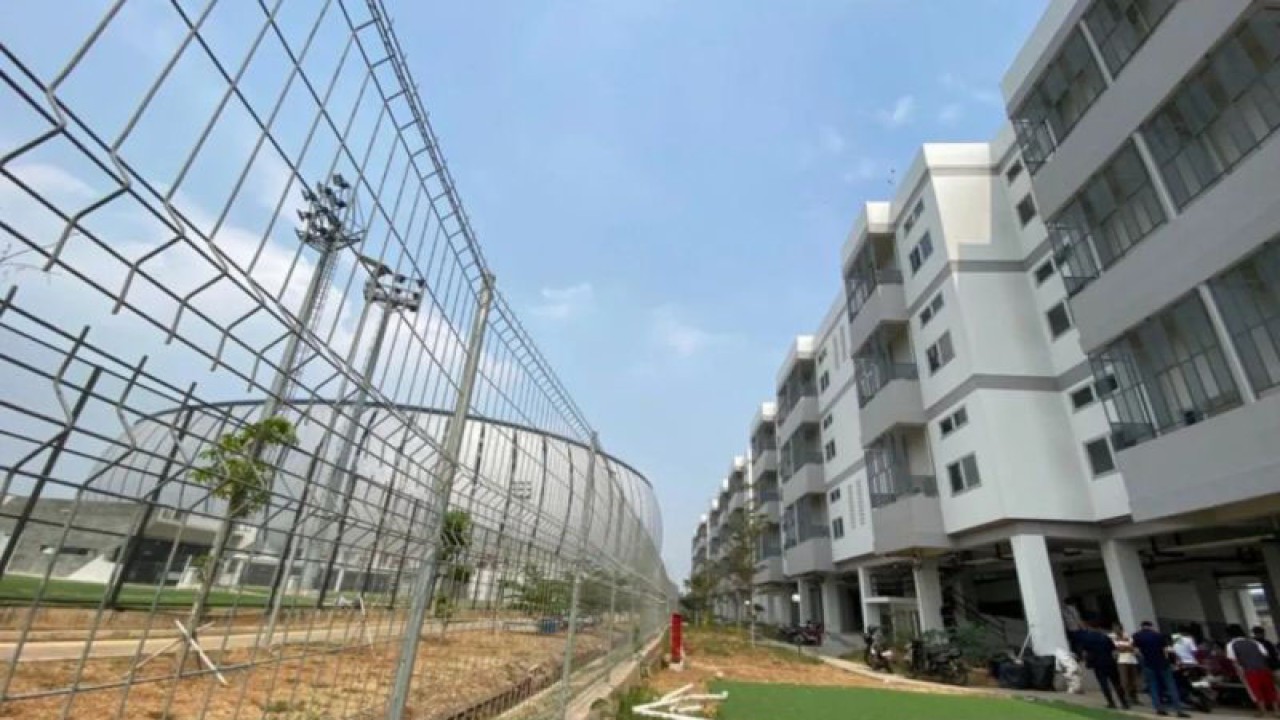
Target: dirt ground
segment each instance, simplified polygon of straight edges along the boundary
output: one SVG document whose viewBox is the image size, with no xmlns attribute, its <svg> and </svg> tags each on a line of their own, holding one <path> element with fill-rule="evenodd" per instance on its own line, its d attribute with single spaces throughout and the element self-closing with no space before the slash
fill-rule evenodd
<svg viewBox="0 0 1280 720">
<path fill-rule="evenodd" d="M 692 682 L 696 691 L 709 691 L 709 684 L 718 679 L 738 680 L 747 682 L 875 688 L 947 694 L 963 690 L 918 683 L 905 682 L 893 675 L 868 676 L 828 665 L 812 655 L 812 649 L 801 653 L 793 649 L 758 644 L 753 647 L 746 636 L 736 630 L 711 630 L 691 629 L 685 635 L 686 659 L 684 671 L 663 669 L 652 678 L 650 686 L 659 693 L 666 693 Z"/>
<path fill-rule="evenodd" d="M 215 656 L 215 662 L 226 669 L 227 687 L 222 686 L 210 675 L 198 675 L 173 683 L 177 657 L 162 657 L 139 671 L 136 678 L 149 680 L 127 690 L 116 686 L 130 673 L 132 658 L 88 661 L 79 685 L 107 687 L 70 696 L 65 694 L 0 703 L 0 718 L 35 718 L 58 717 L 71 696 L 69 719 L 104 720 L 117 717 L 174 720 L 253 718 L 266 717 L 272 720 L 321 720 L 351 716 L 367 708 L 381 710 L 393 680 L 398 638 L 372 647 L 342 649 L 321 644 L 287 646 L 286 655 L 269 659 L 265 650 L 233 650 Z M 559 673 L 564 651 L 564 636 L 514 632 L 464 631 L 425 636 L 417 659 L 421 678 L 409 703 L 415 720 L 449 717 L 528 678 L 539 679 Z M 76 674 L 77 662 L 20 663 L 8 689 L 8 696 L 63 689 Z M 580 633 L 574 655 L 583 663 L 604 651 L 608 640 L 600 633 Z M 187 672 L 196 670 L 194 657 L 187 662 Z M 10 667 L 0 664 L 0 672 L 7 674 Z M 257 666 L 234 669 L 254 661 Z"/>
</svg>

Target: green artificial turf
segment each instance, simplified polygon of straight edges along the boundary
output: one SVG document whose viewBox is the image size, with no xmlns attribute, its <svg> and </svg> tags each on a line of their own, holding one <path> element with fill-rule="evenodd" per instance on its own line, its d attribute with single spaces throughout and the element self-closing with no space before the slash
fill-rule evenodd
<svg viewBox="0 0 1280 720">
<path fill-rule="evenodd" d="M 50 579 L 41 600 L 41 604 L 82 607 L 95 606 L 102 601 L 107 587 L 102 584 L 54 579 Z M 41 577 L 7 575 L 0 579 L 0 605 L 29 605 L 34 601 L 41 583 Z M 246 590 L 240 593 L 213 589 L 209 598 L 210 606 L 262 607 L 269 597 L 265 590 Z M 119 606 L 138 609 L 149 608 L 155 598 L 154 586 L 125 584 L 119 596 Z M 195 596 L 195 589 L 163 588 L 157 601 L 159 606 L 191 605 Z M 285 597 L 284 605 L 305 604 L 306 599 Z"/>
<path fill-rule="evenodd" d="M 944 695 L 874 689 L 748 683 L 724 681 L 713 686 L 716 691 L 728 691 L 728 697 L 722 704 L 718 717 L 722 720 L 1078 720 L 1122 720 L 1125 716 L 1103 710 L 1081 707 L 1064 703 L 1032 702 L 1008 698 Z"/>
</svg>

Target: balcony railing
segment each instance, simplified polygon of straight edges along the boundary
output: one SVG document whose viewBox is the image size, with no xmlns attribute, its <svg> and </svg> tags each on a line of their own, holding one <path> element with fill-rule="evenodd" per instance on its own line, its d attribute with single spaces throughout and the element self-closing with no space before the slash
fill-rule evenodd
<svg viewBox="0 0 1280 720">
<path fill-rule="evenodd" d="M 765 452 L 777 450 L 776 438 L 772 438 L 767 442 L 757 443 L 753 443 L 752 454 L 752 462 L 758 461 L 761 455 Z"/>
<path fill-rule="evenodd" d="M 904 471 L 900 472 L 895 468 L 892 472 L 870 477 L 869 488 L 872 508 L 880 508 L 892 504 L 903 497 L 919 495 L 934 497 L 938 496 L 936 477 L 931 475 L 910 475 Z"/>
<path fill-rule="evenodd" d="M 793 451 L 784 455 L 780 463 L 779 475 L 785 484 L 799 469 L 810 463 L 823 464 L 824 460 L 821 451 L 815 449 L 806 451 Z"/>
<path fill-rule="evenodd" d="M 817 390 L 816 385 L 811 384 L 785 395 L 780 395 L 778 399 L 778 407 L 776 415 L 776 421 L 779 426 L 783 424 L 790 413 L 801 402 L 806 398 L 817 398 Z"/>
<path fill-rule="evenodd" d="M 778 501 L 780 498 L 780 494 L 777 488 L 768 488 L 770 489 L 758 490 L 753 493 L 753 502 L 758 506 L 764 503 Z"/>
<path fill-rule="evenodd" d="M 904 278 L 900 269 L 889 267 L 872 269 L 851 275 L 847 280 L 848 310 L 848 316 L 851 322 L 880 284 L 902 284 Z"/>
<path fill-rule="evenodd" d="M 883 387 L 893 380 L 919 380 L 918 366 L 913 363 L 895 363 L 872 357 L 857 357 L 855 361 L 855 374 L 858 391 L 859 407 L 865 407 Z"/>
</svg>

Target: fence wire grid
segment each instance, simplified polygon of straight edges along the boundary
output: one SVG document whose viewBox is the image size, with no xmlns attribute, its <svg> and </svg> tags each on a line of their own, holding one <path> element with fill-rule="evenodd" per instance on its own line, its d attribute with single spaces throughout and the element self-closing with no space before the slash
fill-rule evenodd
<svg viewBox="0 0 1280 720">
<path fill-rule="evenodd" d="M 7 3 L 0 7 L 0 654 L 0 718 L 414 718 L 563 717 L 586 688 L 613 674 L 660 635 L 675 592 L 659 556 L 662 519 L 643 475 L 609 454 L 504 300 L 477 243 L 381 1 L 85 0 L 72 4 Z"/>
</svg>

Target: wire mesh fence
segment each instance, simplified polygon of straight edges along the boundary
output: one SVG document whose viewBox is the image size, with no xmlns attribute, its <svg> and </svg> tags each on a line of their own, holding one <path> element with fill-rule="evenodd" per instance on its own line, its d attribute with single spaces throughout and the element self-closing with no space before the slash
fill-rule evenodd
<svg viewBox="0 0 1280 720">
<path fill-rule="evenodd" d="M 659 636 L 674 591 L 659 557 L 661 519 L 646 478 L 607 452 L 499 292 L 472 232 L 385 10 L 379 1 L 87 0 L 56 8 L 10 3 L 0 10 L 0 633 L 0 717 L 136 718 L 561 717 L 575 698 Z"/>
</svg>

